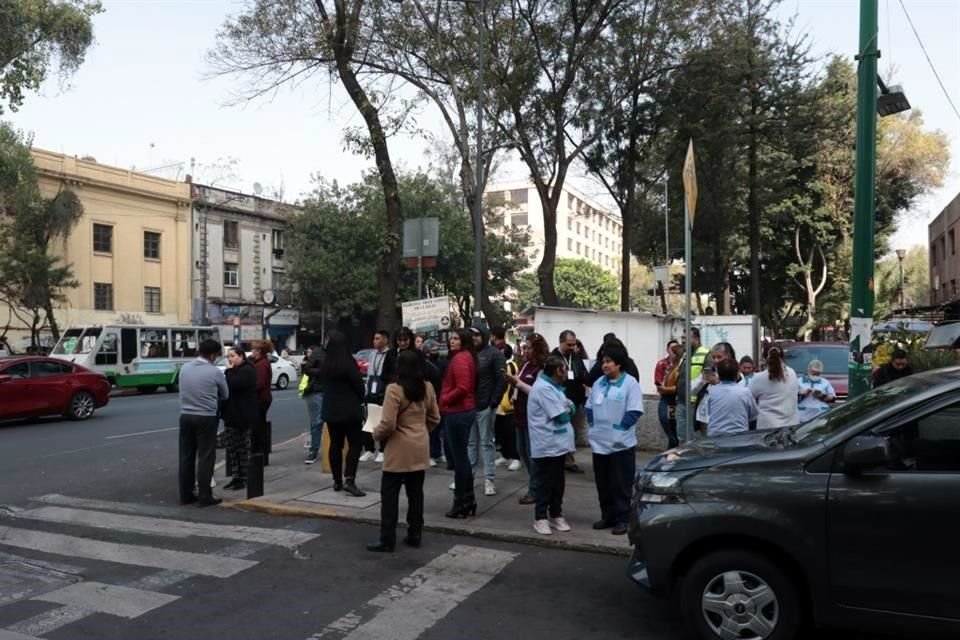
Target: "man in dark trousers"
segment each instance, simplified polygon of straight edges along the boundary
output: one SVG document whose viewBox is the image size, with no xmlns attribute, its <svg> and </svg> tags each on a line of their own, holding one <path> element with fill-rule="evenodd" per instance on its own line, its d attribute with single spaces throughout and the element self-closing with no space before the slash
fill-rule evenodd
<svg viewBox="0 0 960 640">
<path fill-rule="evenodd" d="M 469 437 L 468 450 L 471 465 L 475 465 L 482 460 L 485 480 L 484 494 L 488 496 L 496 495 L 495 479 L 496 461 L 495 428 L 495 416 L 507 384 L 505 376 L 506 364 L 503 354 L 489 343 L 490 337 L 489 332 L 474 327 L 470 329 L 477 352 L 476 395 L 476 419 Z"/>
<path fill-rule="evenodd" d="M 564 330 L 559 337 L 559 346 L 551 353 L 562 358 L 566 366 L 566 379 L 564 385 L 565 395 L 575 405 L 575 412 L 572 422 L 577 446 L 589 446 L 585 411 L 584 407 L 586 400 L 586 386 L 588 382 L 588 372 L 582 357 L 578 356 L 577 345 L 577 335 L 571 330 Z M 577 465 L 573 453 L 568 453 L 566 459 L 565 469 L 570 472 L 577 473 L 583 473 L 582 469 Z"/>
<path fill-rule="evenodd" d="M 201 507 L 219 504 L 222 500 L 213 496 L 211 485 L 216 457 L 216 436 L 219 419 L 220 402 L 228 398 L 229 392 L 224 374 L 213 364 L 221 352 L 221 345 L 213 340 L 206 340 L 199 344 L 199 357 L 181 367 L 179 374 L 179 496 L 181 505 L 196 504 Z M 198 490 L 197 494 L 193 493 L 195 482 Z"/>
</svg>

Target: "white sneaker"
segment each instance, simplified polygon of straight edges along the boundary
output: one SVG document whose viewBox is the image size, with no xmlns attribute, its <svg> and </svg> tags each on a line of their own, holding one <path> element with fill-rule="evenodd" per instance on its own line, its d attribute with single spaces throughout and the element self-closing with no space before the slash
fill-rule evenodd
<svg viewBox="0 0 960 640">
<path fill-rule="evenodd" d="M 211 477 L 210 487 L 214 489 L 217 485 L 215 478 Z"/>
<path fill-rule="evenodd" d="M 487 496 L 493 496 L 497 494 L 495 485 L 493 480 L 486 479 L 485 482 L 485 489 L 484 494 Z"/>
<path fill-rule="evenodd" d="M 549 519 L 548 524 L 555 529 L 560 532 L 567 532 L 571 531 L 571 527 L 569 525 L 563 517 Z"/>
<path fill-rule="evenodd" d="M 456 483 L 455 482 L 451 482 L 450 486 L 449 484 L 449 489 L 452 491 L 454 491 L 456 487 Z"/>
<path fill-rule="evenodd" d="M 377 452 L 376 455 L 375 460 L 374 458 L 375 463 L 383 463 L 384 459 L 384 456 L 382 452 Z"/>
<path fill-rule="evenodd" d="M 429 461 L 429 466 L 431 467 L 435 467 L 437 466 L 437 462 L 434 458 L 430 458 Z"/>
<path fill-rule="evenodd" d="M 509 463 L 509 460 L 505 458 L 501 455 L 495 461 L 495 466 L 503 466 Z"/>
<path fill-rule="evenodd" d="M 308 434 L 305 435 L 304 448 L 306 449 L 310 449 L 311 443 L 311 436 Z"/>
<path fill-rule="evenodd" d="M 446 459 L 445 456 L 441 455 L 440 457 L 436 459 L 437 463 L 441 464 L 445 464 L 446 463 Z"/>
<path fill-rule="evenodd" d="M 375 456 L 374 452 L 368 451 L 364 451 L 359 458 L 359 462 L 366 462 L 372 460 Z"/>
<path fill-rule="evenodd" d="M 510 462 L 508 469 L 510 471 L 516 471 L 520 470 L 522 465 L 521 464 L 520 460 L 516 459 L 515 459 Z"/>
<path fill-rule="evenodd" d="M 545 519 L 539 519 L 534 521 L 533 527 L 534 531 L 539 534 L 544 535 L 552 535 L 552 533 L 549 521 Z"/>
</svg>

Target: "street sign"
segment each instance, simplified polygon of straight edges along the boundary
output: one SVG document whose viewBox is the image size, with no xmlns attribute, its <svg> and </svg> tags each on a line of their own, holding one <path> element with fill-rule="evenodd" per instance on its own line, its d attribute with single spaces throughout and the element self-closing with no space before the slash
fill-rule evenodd
<svg viewBox="0 0 960 640">
<path fill-rule="evenodd" d="M 429 332 L 449 329 L 451 325 L 450 311 L 451 305 L 448 297 L 438 297 L 406 302 L 402 303 L 402 324 L 415 332 Z"/>
<path fill-rule="evenodd" d="M 685 197 L 689 218 L 689 224 L 691 228 L 694 222 L 698 191 L 695 166 L 695 158 L 693 144 L 691 139 L 689 144 L 683 169 L 683 180 Z"/>
<path fill-rule="evenodd" d="M 402 258 L 437 257 L 439 247 L 439 217 L 409 219 L 404 222 Z"/>
</svg>

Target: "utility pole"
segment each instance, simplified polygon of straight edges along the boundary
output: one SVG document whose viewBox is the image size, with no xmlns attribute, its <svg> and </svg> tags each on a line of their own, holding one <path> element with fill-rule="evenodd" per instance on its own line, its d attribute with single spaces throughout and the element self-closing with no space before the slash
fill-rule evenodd
<svg viewBox="0 0 960 640">
<path fill-rule="evenodd" d="M 848 371 L 849 395 L 851 399 L 869 390 L 872 365 L 872 352 L 871 345 L 874 307 L 874 260 L 876 122 L 877 118 L 878 0 L 861 0 L 858 65 L 858 86 L 856 127 L 856 158 L 853 242 L 853 263 L 851 287 L 850 340 L 850 351 Z"/>
</svg>

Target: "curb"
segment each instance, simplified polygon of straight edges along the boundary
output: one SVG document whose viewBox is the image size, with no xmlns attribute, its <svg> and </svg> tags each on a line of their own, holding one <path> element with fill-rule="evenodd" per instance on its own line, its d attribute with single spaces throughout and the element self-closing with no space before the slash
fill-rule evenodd
<svg viewBox="0 0 960 640">
<path fill-rule="evenodd" d="M 466 526 L 438 525 L 425 524 L 423 528 L 427 532 L 439 533 L 556 549 L 628 557 L 632 550 L 627 546 L 621 548 L 590 542 L 565 540 L 561 537 L 535 536 L 482 528 L 474 528 Z M 380 525 L 379 518 L 351 515 L 327 508 L 315 507 L 301 507 L 275 503 L 258 498 L 221 504 L 225 507 L 250 512 L 258 512 L 276 516 L 310 517 L 373 525 Z M 397 525 L 402 528 L 406 525 L 401 522 Z"/>
</svg>

